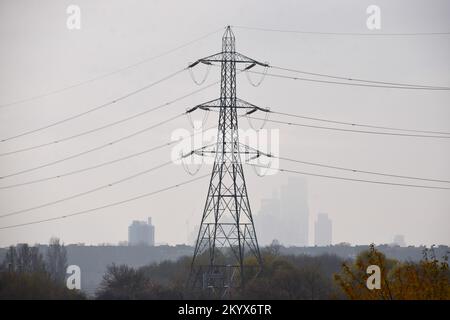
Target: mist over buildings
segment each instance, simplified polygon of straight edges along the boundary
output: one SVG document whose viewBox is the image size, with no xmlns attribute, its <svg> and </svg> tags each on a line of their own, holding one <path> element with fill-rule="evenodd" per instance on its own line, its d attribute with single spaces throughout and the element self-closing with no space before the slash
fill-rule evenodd
<svg viewBox="0 0 450 320">
<path fill-rule="evenodd" d="M 30 97 L 102 75 L 162 53 L 214 31 L 218 31 L 193 44 L 115 75 L 53 95 L 0 110 L 0 137 L 10 137 L 87 110 L 162 78 L 197 59 L 220 51 L 223 28 L 228 25 L 234 26 L 237 50 L 262 61 L 308 71 L 371 79 L 442 85 L 450 84 L 450 42 L 448 36 L 386 37 L 341 37 L 322 35 L 259 32 L 236 28 L 240 26 L 254 26 L 278 29 L 348 32 L 366 32 L 367 1 L 347 0 L 339 7 L 334 0 L 265 2 L 229 0 L 232 9 L 217 15 L 219 1 L 201 0 L 194 6 L 188 1 L 76 1 L 82 12 L 82 28 L 77 31 L 66 30 L 67 1 L 40 1 L 6 0 L 0 2 L 0 36 L 2 47 L 0 54 L 0 104 Z M 407 245 L 450 244 L 450 198 L 447 191 L 370 184 L 283 173 L 259 178 L 249 167 L 243 167 L 258 239 L 263 246 L 277 239 L 281 244 L 300 246 L 346 242 L 354 244 L 392 243 L 395 235 L 403 235 Z M 237 95 L 262 107 L 327 119 L 427 130 L 450 131 L 449 92 L 411 90 L 394 90 L 326 85 L 266 77 L 260 87 L 253 87 L 245 77 L 238 76 Z M 193 242 L 201 218 L 208 188 L 208 178 L 158 194 L 93 213 L 32 225 L 0 230 L 0 247 L 21 243 L 47 243 L 51 236 L 57 236 L 66 244 L 118 243 L 128 239 L 128 226 L 134 221 L 146 221 L 150 216 L 155 227 L 155 243 L 181 244 Z M 279 154 L 287 157 L 344 167 L 450 180 L 450 149 L 447 141 L 405 137 L 389 137 L 319 130 L 266 123 L 266 129 L 280 129 Z M 123 178 L 170 160 L 171 147 L 105 167 L 41 183 L 0 190 L 0 214 L 6 214 L 71 196 Z M 0 154 L 74 135 L 165 103 L 198 89 L 186 72 L 130 98 L 71 122 L 0 144 Z M 214 86 L 163 109 L 101 132 L 42 148 L 0 158 L 0 177 L 93 148 L 180 113 L 198 104 L 219 97 L 219 85 Z M 0 218 L 0 227 L 66 215 L 161 189 L 191 178 L 180 165 L 170 165 L 159 170 L 85 196 L 28 212 Z M 0 179 L 0 187 L 62 174 L 135 153 L 169 142 L 174 131 L 181 128 L 192 131 L 187 117 L 181 117 L 170 124 L 91 154 L 9 178 Z M 428 1 L 386 1 L 378 1 L 382 9 L 382 33 L 450 30 L 450 3 L 444 0 Z M 281 167 L 317 174 L 376 179 L 371 176 L 279 161 Z M 212 67 L 205 84 L 219 80 L 220 70 Z M 217 126 L 217 115 L 211 112 L 204 126 Z M 212 166 L 204 163 L 197 175 L 210 174 Z M 330 242 L 327 223 L 319 213 L 326 213 L 332 228 Z M 315 230 L 324 230 L 325 236 L 316 237 Z M 200 78 L 205 69 L 196 69 L 196 76 Z M 193 114 L 194 120 L 201 120 L 204 114 Z M 383 177 L 382 181 L 395 182 L 395 178 Z M 250 128 L 243 118 L 240 127 Z"/>
</svg>

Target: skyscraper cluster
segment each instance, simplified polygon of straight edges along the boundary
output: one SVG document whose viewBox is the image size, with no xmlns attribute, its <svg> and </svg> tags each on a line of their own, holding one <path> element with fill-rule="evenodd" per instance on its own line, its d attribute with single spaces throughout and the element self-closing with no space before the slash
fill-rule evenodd
<svg viewBox="0 0 450 320">
<path fill-rule="evenodd" d="M 274 191 L 272 197 L 261 200 L 261 205 L 260 209 L 255 217 L 255 224 L 259 243 L 264 246 L 270 245 L 274 240 L 284 246 L 309 246 L 309 213 L 307 184 L 305 179 L 299 178 L 289 178 L 288 182 L 279 189 Z M 328 246 L 332 244 L 332 222 L 327 213 L 319 213 L 314 225 L 314 245 L 319 246 Z"/>
<path fill-rule="evenodd" d="M 263 199 L 260 210 L 255 217 L 255 224 L 259 242 L 262 246 L 271 244 L 273 240 L 277 240 L 281 244 L 287 246 L 308 246 L 309 212 L 307 194 L 307 185 L 305 180 L 300 178 L 289 178 L 287 184 L 281 187 L 279 191 L 279 197 L 276 191 L 271 198 Z"/>
</svg>

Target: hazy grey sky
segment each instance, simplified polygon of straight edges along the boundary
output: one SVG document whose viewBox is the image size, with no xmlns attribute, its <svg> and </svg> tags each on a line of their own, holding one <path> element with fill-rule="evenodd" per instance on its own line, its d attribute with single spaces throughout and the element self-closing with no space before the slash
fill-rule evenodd
<svg viewBox="0 0 450 320">
<path fill-rule="evenodd" d="M 366 8 L 373 3 L 381 7 L 381 33 L 450 32 L 450 1 L 424 1 L 292 1 L 141 1 L 95 0 L 49 1 L 0 0 L 0 104 L 22 99 L 98 76 L 158 54 L 227 25 L 330 32 L 370 32 L 366 26 Z M 450 86 L 450 36 L 365 37 L 261 32 L 235 28 L 237 50 L 248 56 L 276 65 L 310 71 L 389 81 Z M 333 221 L 333 242 L 368 243 L 390 243 L 395 234 L 404 234 L 408 244 L 450 244 L 450 191 L 385 186 L 307 177 L 311 227 L 319 212 L 326 212 Z M 260 87 L 254 89 L 242 76 L 238 82 L 238 95 L 245 100 L 280 111 L 345 121 L 427 130 L 450 131 L 450 93 L 446 91 L 401 90 L 337 86 L 271 78 L 267 77 Z M 450 180 L 450 151 L 448 139 L 432 139 L 356 134 L 268 124 L 268 128 L 280 128 L 280 154 L 298 159 L 360 169 Z M 116 243 L 127 238 L 127 227 L 131 221 L 151 216 L 156 227 L 156 242 L 185 243 L 191 230 L 200 220 L 208 185 L 207 179 L 191 185 L 96 213 L 52 222 L 0 231 L 0 247 L 20 242 L 45 243 L 52 236 L 57 236 L 67 243 Z M 180 69 L 196 59 L 220 51 L 222 30 L 201 41 L 173 53 L 110 77 L 58 94 L 0 109 L 0 138 L 8 137 L 78 113 L 131 91 Z M 0 215 L 61 198 L 117 180 L 170 159 L 170 147 L 120 163 L 53 181 L 0 191 Z M 170 80 L 109 107 L 65 124 L 31 135 L 0 144 L 0 153 L 50 141 L 103 125 L 178 97 L 198 88 L 186 72 Z M 215 86 L 183 101 L 112 128 L 52 146 L 0 158 L 0 176 L 65 157 L 105 143 L 182 112 L 188 107 L 218 97 L 219 87 Z M 1 226 L 68 214 L 162 188 L 190 178 L 180 166 L 170 166 L 155 172 L 90 195 L 31 212 L 0 219 Z M 182 118 L 164 126 L 100 151 L 46 168 L 0 181 L 1 186 L 63 173 L 142 150 L 169 141 L 173 129 L 190 127 L 187 119 Z M 257 214 L 261 200 L 288 181 L 286 173 L 260 179 L 246 167 L 246 177 L 253 213 Z M 282 162 L 281 166 L 310 172 L 388 181 L 393 179 L 358 175 Z M 66 9 L 71 3 L 81 7 L 81 30 L 68 30 Z M 212 68 L 208 81 L 218 80 L 219 72 Z M 206 165 L 199 174 L 207 174 L 212 168 Z M 213 125 L 217 118 L 210 116 L 207 126 Z"/>
</svg>

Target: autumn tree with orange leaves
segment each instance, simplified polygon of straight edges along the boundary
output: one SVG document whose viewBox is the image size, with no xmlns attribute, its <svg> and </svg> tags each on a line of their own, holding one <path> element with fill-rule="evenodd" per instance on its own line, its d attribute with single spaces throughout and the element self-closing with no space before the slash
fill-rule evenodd
<svg viewBox="0 0 450 320">
<path fill-rule="evenodd" d="M 384 254 L 375 249 L 374 245 L 371 245 L 369 250 L 360 253 L 353 264 L 344 263 L 341 272 L 334 276 L 336 282 L 349 299 L 362 300 L 450 300 L 450 273 L 448 263 L 448 258 L 446 255 L 440 260 L 435 257 L 433 248 L 424 251 L 423 259 L 419 263 L 409 262 L 401 262 L 387 258 Z M 369 265 L 376 265 L 380 268 L 381 282 L 381 288 L 369 290 L 366 283 L 369 276 L 366 271 Z"/>
</svg>

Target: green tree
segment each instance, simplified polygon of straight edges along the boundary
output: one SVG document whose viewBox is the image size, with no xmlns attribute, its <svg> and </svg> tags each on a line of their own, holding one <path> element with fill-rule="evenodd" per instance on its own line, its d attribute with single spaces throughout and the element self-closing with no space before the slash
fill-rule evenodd
<svg viewBox="0 0 450 320">
<path fill-rule="evenodd" d="M 242 291 L 234 293 L 237 298 L 250 299 L 287 299 L 291 300 L 308 299 L 326 299 L 331 298 L 334 294 L 333 282 L 331 273 L 326 273 L 321 266 L 320 262 L 322 258 L 285 256 L 280 255 L 278 251 L 270 248 L 262 254 L 264 265 L 262 272 L 257 276 L 252 279 L 248 278 L 248 283 Z M 254 259 L 249 259 L 245 262 L 250 265 L 255 263 Z"/>
<path fill-rule="evenodd" d="M 52 281 L 48 274 L 40 272 L 31 273 L 2 271 L 4 272 L 0 272 L 0 300 L 8 299 L 9 300 L 24 300 L 61 299 L 83 299 L 86 297 L 78 291 L 70 290 L 68 289 L 62 284 Z"/>
<path fill-rule="evenodd" d="M 14 246 L 10 246 L 7 251 L 5 257 L 5 258 L 2 264 L 2 270 L 5 271 L 13 272 L 17 270 L 17 252 L 15 247 Z"/>
<path fill-rule="evenodd" d="M 27 273 L 38 273 L 36 272 L 45 273 L 45 264 L 42 255 L 37 247 L 30 247 L 26 244 L 21 244 L 16 247 L 11 246 L 8 250 L 4 260 L 2 269 L 12 272 Z"/>
<path fill-rule="evenodd" d="M 181 299 L 183 294 L 175 289 L 164 286 L 151 280 L 142 269 L 136 269 L 123 265 L 118 266 L 114 264 L 107 267 L 107 271 L 104 276 L 99 289 L 96 295 L 97 299 L 131 300 L 140 299 Z"/>
</svg>

